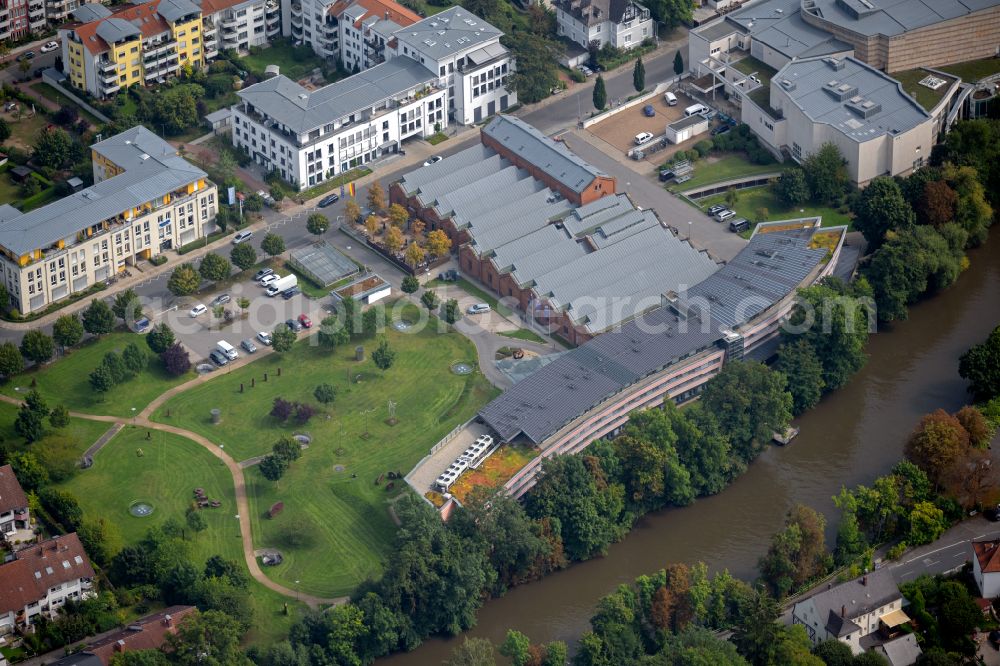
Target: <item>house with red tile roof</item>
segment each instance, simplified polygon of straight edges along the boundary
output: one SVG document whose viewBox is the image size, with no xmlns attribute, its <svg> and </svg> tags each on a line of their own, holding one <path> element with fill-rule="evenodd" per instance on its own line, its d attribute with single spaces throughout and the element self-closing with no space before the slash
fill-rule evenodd
<svg viewBox="0 0 1000 666">
<path fill-rule="evenodd" d="M 1000 539 L 992 539 L 993 540 L 975 541 L 971 542 L 974 557 L 972 557 L 974 578 L 982 597 L 986 599 L 994 599 L 1000 596 Z"/>
<path fill-rule="evenodd" d="M 67 600 L 80 600 L 92 595 L 94 572 L 76 532 L 56 537 L 14 552 L 14 559 L 0 565 L 0 636 L 31 624 L 40 616 L 53 617 Z"/>
<path fill-rule="evenodd" d="M 24 541 L 31 537 L 23 533 L 31 530 L 31 524 L 27 498 L 10 465 L 2 465 L 0 469 L 0 540 L 13 541 Z"/>
<path fill-rule="evenodd" d="M 198 612 L 194 606 L 176 605 L 138 619 L 122 630 L 88 644 L 82 653 L 94 655 L 106 666 L 110 663 L 115 655 L 131 651 L 150 650 L 158 649 L 163 646 L 169 636 L 176 633 L 178 626 L 185 618 Z"/>
</svg>

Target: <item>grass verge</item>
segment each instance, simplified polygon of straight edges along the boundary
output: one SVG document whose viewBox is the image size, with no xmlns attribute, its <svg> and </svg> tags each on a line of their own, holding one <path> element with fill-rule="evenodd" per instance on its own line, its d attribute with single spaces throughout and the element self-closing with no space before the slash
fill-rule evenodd
<svg viewBox="0 0 1000 666">
<path fill-rule="evenodd" d="M 698 161 L 694 163 L 694 172 L 690 180 L 680 185 L 671 185 L 671 188 L 686 191 L 720 182 L 767 173 L 781 171 L 781 165 L 776 163 L 764 164 L 755 164 L 749 161 L 743 153 L 729 153 L 721 156 Z"/>
<path fill-rule="evenodd" d="M 547 341 L 529 329 L 517 329 L 513 331 L 505 331 L 499 332 L 499 335 L 510 338 L 534 342 L 541 344 L 546 344 Z"/>
<path fill-rule="evenodd" d="M 514 314 L 512 310 L 499 302 L 497 298 L 479 287 L 464 277 L 459 277 L 455 284 L 470 295 L 490 305 L 495 311 L 504 316 L 510 316 Z"/>
<path fill-rule="evenodd" d="M 767 209 L 766 221 L 815 216 L 822 216 L 822 226 L 852 225 L 850 213 L 843 213 L 833 207 L 809 205 L 788 206 L 778 200 L 767 187 L 741 189 L 736 205 L 732 207 L 738 215 L 754 222 L 758 221 L 758 212 L 762 207 Z M 721 194 L 698 200 L 699 207 L 704 209 L 714 204 L 725 204 L 725 195 Z"/>
</svg>

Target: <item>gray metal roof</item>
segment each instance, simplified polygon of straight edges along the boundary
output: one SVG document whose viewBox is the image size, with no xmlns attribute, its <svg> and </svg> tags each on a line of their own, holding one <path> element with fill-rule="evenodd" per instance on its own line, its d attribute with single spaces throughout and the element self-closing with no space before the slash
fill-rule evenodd
<svg viewBox="0 0 1000 666">
<path fill-rule="evenodd" d="M 157 11 L 163 18 L 170 22 L 175 22 L 183 17 L 201 13 L 201 8 L 189 0 L 160 0 Z"/>
<path fill-rule="evenodd" d="M 789 62 L 772 79 L 772 87 L 777 87 L 814 122 L 830 125 L 852 140 L 862 142 L 887 134 L 894 135 L 911 129 L 930 119 L 930 115 L 904 90 L 898 81 L 854 58 L 833 59 L 816 57 Z"/>
<path fill-rule="evenodd" d="M 282 74 L 237 92 L 239 96 L 258 110 L 298 134 L 303 134 L 365 109 L 369 109 L 382 101 L 403 95 L 409 91 L 435 81 L 438 77 L 416 61 L 404 57 L 391 60 L 311 92 Z"/>
<path fill-rule="evenodd" d="M 504 34 L 485 20 L 457 5 L 395 32 L 395 36 L 401 43 L 406 44 L 436 61 L 468 51 L 478 45 L 495 40 Z"/>
<path fill-rule="evenodd" d="M 914 634 L 908 633 L 885 643 L 880 646 L 881 650 L 889 660 L 890 666 L 910 666 L 915 663 L 923 653 L 917 642 Z"/>
<path fill-rule="evenodd" d="M 168 156 L 151 156 L 127 167 L 125 172 L 35 210 L 11 215 L 9 207 L 0 208 L 0 244 L 16 255 L 24 255 L 38 249 L 46 249 L 60 240 L 73 239 L 78 232 L 116 216 L 121 213 L 168 194 L 206 176 L 204 172 L 176 155 Z M 121 134 L 132 134 L 134 129 Z"/>
<path fill-rule="evenodd" d="M 86 23 L 110 16 L 112 13 L 110 9 L 102 4 L 93 3 L 81 4 L 78 8 L 72 11 L 72 15 L 74 19 L 82 23 Z"/>
<path fill-rule="evenodd" d="M 474 65 L 482 65 L 501 58 L 508 54 L 508 50 L 498 43 L 490 43 L 466 55 L 466 58 Z"/>
<path fill-rule="evenodd" d="M 694 114 L 692 115 L 667 124 L 668 126 L 676 131 L 678 131 L 704 123 L 707 129 L 708 120 L 699 114 Z"/>
<path fill-rule="evenodd" d="M 128 21 L 118 18 L 109 18 L 102 21 L 96 30 L 96 34 L 110 45 L 127 39 L 132 37 L 136 37 L 142 35 L 140 29 Z"/>
<path fill-rule="evenodd" d="M 564 217 L 573 206 L 566 200 L 554 197 L 552 190 L 542 189 L 533 194 L 511 201 L 486 214 L 482 215 L 467 225 L 472 237 L 471 246 L 481 256 L 523 237 L 547 225 L 553 220 Z"/>
<path fill-rule="evenodd" d="M 92 150 L 123 169 L 128 170 L 140 165 L 150 157 L 160 159 L 177 155 L 177 149 L 144 126 L 139 125 L 120 133 L 91 146 Z"/>
<path fill-rule="evenodd" d="M 1000 0 L 812 0 L 810 12 L 833 24 L 865 36 L 879 35 L 894 36 L 910 31 L 965 16 L 973 12 L 997 6 Z"/>
<path fill-rule="evenodd" d="M 447 157 L 436 163 L 413 170 L 404 175 L 400 181 L 401 187 L 408 196 L 415 194 L 424 186 L 435 181 L 445 179 L 454 174 L 460 174 L 467 168 L 478 164 L 497 153 L 481 143 L 476 143 L 475 145 Z"/>
<path fill-rule="evenodd" d="M 224 121 L 230 118 L 232 111 L 230 108 L 223 108 L 205 115 L 204 119 L 210 123 L 214 123 L 220 121 Z"/>
<path fill-rule="evenodd" d="M 749 31 L 737 22 L 732 22 L 722 18 L 694 29 L 693 32 L 704 39 L 710 42 L 723 38 L 736 33 L 745 34 Z"/>
<path fill-rule="evenodd" d="M 851 46 L 842 42 L 826 31 L 806 23 L 800 13 L 800 0 L 767 0 L 751 4 L 728 15 L 724 21 L 740 27 L 744 31 L 751 34 L 753 39 L 766 45 L 790 58 L 841 52 L 851 50 Z"/>
<path fill-rule="evenodd" d="M 358 266 L 350 259 L 333 246 L 324 241 L 320 241 L 290 252 L 290 260 L 304 269 L 318 280 L 322 286 L 328 286 L 348 276 L 359 272 Z"/>
<path fill-rule="evenodd" d="M 815 594 L 803 601 L 797 602 L 795 606 L 812 601 L 821 621 L 827 621 L 827 627 L 836 635 L 845 635 L 857 630 L 857 625 L 850 620 L 870 612 L 892 601 L 902 598 L 891 572 L 888 568 L 883 568 Z"/>
<path fill-rule="evenodd" d="M 731 262 L 688 291 L 688 296 L 715 292 L 728 294 L 725 307 L 692 308 L 693 317 L 682 324 L 671 307 L 658 307 L 581 345 L 512 387 L 484 407 L 478 414 L 506 442 L 522 434 L 540 446 L 561 428 L 604 400 L 646 376 L 658 372 L 682 358 L 714 345 L 723 338 L 722 332 L 736 322 L 745 322 L 765 308 L 758 307 L 757 296 L 768 299 L 768 306 L 775 304 L 801 283 L 788 283 L 797 276 L 803 281 L 825 257 L 826 250 L 808 250 L 813 231 L 779 231 L 757 234 Z M 742 317 L 735 298 L 739 289 L 753 297 L 751 313 Z M 775 247 L 783 248 L 762 265 L 754 264 L 759 251 L 769 252 Z"/>
<path fill-rule="evenodd" d="M 494 202 L 506 200 L 510 197 L 526 196 L 545 186 L 531 177 L 528 172 L 505 161 L 508 166 L 487 176 L 466 184 L 462 184 L 449 192 L 437 197 L 435 208 L 441 218 L 453 216 L 468 220 L 491 208 Z"/>
<path fill-rule="evenodd" d="M 565 145 L 551 139 L 532 126 L 513 116 L 498 115 L 482 129 L 482 133 L 494 139 L 507 148 L 575 192 L 582 192 L 596 177 L 608 175 L 571 152 Z"/>
</svg>

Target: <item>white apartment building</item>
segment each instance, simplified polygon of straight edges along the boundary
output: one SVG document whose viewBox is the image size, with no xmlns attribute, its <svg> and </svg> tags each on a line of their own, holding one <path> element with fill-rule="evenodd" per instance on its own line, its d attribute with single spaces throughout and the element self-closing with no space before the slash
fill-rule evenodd
<svg viewBox="0 0 1000 666">
<path fill-rule="evenodd" d="M 69 533 L 14 552 L 14 560 L 0 564 L 0 635 L 6 635 L 30 625 L 41 615 L 53 618 L 69 598 L 77 601 L 93 595 L 92 581 L 95 575 L 76 533 Z"/>
<path fill-rule="evenodd" d="M 398 31 L 421 21 L 421 17 L 411 10 L 391 0 L 354 0 L 348 3 L 342 1 L 335 4 L 330 11 L 337 19 L 340 61 L 345 69 L 360 71 L 384 62 L 386 58 L 386 45 Z"/>
<path fill-rule="evenodd" d="M 339 42 L 338 21 L 333 12 L 334 5 L 340 4 L 336 0 L 281 0 L 281 23 L 283 35 L 311 47 L 319 57 L 334 59 L 339 57 Z"/>
<path fill-rule="evenodd" d="M 558 32 L 586 49 L 594 42 L 599 48 L 609 44 L 614 47 L 625 50 L 637 47 L 645 40 L 655 38 L 655 23 L 646 7 L 632 0 L 553 0 L 552 4 L 556 12 Z"/>
<path fill-rule="evenodd" d="M 515 68 L 514 58 L 500 43 L 502 32 L 482 19 L 462 8 L 456 6 L 397 31 L 386 49 L 386 57 L 396 59 L 403 57 L 416 61 L 438 76 L 439 85 L 448 89 L 448 104 L 454 121 L 464 125 L 478 123 L 493 115 L 504 111 L 517 103 L 516 93 L 507 87 L 509 77 Z"/>
<path fill-rule="evenodd" d="M 0 278 L 10 294 L 12 306 L 25 314 L 44 308 L 48 304 L 84 290 L 135 263 L 196 240 L 214 230 L 217 209 L 216 189 L 204 172 L 178 156 L 177 150 L 141 125 L 91 146 L 95 185 L 25 214 L 8 204 L 0 205 Z"/>
<path fill-rule="evenodd" d="M 280 8 L 276 0 L 202 0 L 202 15 L 204 24 L 205 54 L 206 59 L 214 57 L 221 50 L 231 49 L 242 52 L 248 51 L 250 47 L 260 47 L 267 46 L 270 40 L 281 35 L 281 21 Z M 216 39 L 215 43 L 210 44 L 210 35 L 214 35 Z"/>
<path fill-rule="evenodd" d="M 389 153 L 397 152 L 404 140 L 414 136 L 427 137 L 435 133 L 435 126 L 447 127 L 448 121 L 448 92 L 439 83 L 439 77 L 410 58 L 397 58 L 312 92 L 280 75 L 239 91 L 240 103 L 234 106 L 232 140 L 235 146 L 246 149 L 257 163 L 277 172 L 286 180 L 301 189 L 313 186 Z"/>
</svg>

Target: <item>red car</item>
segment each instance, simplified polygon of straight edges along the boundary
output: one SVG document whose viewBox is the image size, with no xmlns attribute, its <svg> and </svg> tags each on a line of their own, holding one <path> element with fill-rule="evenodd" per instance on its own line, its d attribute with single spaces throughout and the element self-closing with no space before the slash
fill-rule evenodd
<svg viewBox="0 0 1000 666">
<path fill-rule="evenodd" d="M 306 314 L 301 314 L 298 316 L 298 320 L 302 325 L 305 329 L 311 328 L 312 324 L 311 320 Z"/>
</svg>

